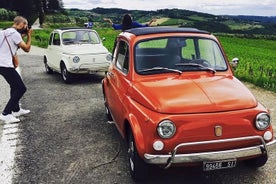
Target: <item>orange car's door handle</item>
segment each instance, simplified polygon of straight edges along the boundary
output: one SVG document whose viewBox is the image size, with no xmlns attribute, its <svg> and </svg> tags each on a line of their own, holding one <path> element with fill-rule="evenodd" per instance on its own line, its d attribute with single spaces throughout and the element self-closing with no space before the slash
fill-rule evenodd
<svg viewBox="0 0 276 184">
<path fill-rule="evenodd" d="M 114 77 L 114 74 L 111 72 L 107 72 L 107 75 L 111 77 Z"/>
</svg>

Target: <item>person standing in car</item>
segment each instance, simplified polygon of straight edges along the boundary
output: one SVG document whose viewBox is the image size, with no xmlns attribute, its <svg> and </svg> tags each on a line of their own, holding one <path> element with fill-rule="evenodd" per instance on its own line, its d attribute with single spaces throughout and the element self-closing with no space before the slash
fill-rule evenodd
<svg viewBox="0 0 276 184">
<path fill-rule="evenodd" d="M 125 14 L 122 20 L 122 23 L 120 24 L 114 24 L 111 19 L 108 18 L 104 18 L 105 21 L 109 22 L 112 27 L 116 30 L 120 30 L 124 31 L 128 29 L 142 27 L 147 27 L 151 25 L 152 23 L 156 21 L 156 19 L 153 19 L 146 24 L 141 24 L 135 21 L 134 22 L 130 14 Z"/>
</svg>

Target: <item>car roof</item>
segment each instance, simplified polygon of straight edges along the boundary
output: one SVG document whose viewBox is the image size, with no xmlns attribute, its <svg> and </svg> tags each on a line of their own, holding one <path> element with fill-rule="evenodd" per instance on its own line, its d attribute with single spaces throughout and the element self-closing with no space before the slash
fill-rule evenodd
<svg viewBox="0 0 276 184">
<path fill-rule="evenodd" d="M 76 29 L 80 29 L 91 30 L 91 28 L 81 27 L 64 27 L 62 28 L 58 28 L 61 30 L 67 30 Z"/>
<path fill-rule="evenodd" d="M 90 28 L 80 27 L 63 27 L 61 28 L 56 28 L 55 30 L 65 31 L 70 30 L 89 30 L 94 31 Z"/>
<path fill-rule="evenodd" d="M 183 28 L 165 27 L 144 27 L 140 28 L 134 28 L 126 30 L 124 31 L 130 33 L 131 33 L 137 36 L 142 35 L 154 34 L 163 33 L 195 33 L 206 34 L 210 34 L 209 32 L 201 30 L 194 28 Z"/>
</svg>

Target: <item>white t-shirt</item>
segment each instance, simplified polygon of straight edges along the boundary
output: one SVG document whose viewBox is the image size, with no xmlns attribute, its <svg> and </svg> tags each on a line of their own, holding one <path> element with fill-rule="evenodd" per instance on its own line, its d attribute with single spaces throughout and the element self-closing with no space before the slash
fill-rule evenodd
<svg viewBox="0 0 276 184">
<path fill-rule="evenodd" d="M 23 40 L 20 34 L 21 33 L 18 33 L 16 29 L 12 28 L 8 28 L 8 29 L 1 31 L 0 32 L 0 67 L 11 67 L 13 68 L 14 66 L 12 62 L 12 56 L 7 41 L 6 41 L 4 36 L 6 36 L 11 48 L 13 55 L 15 55 L 18 49 L 18 44 Z"/>
</svg>

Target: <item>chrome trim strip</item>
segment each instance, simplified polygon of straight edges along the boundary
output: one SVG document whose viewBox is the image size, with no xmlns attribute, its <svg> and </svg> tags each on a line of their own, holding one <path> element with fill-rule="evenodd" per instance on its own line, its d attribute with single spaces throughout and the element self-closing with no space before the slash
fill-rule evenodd
<svg viewBox="0 0 276 184">
<path fill-rule="evenodd" d="M 162 155 L 155 155 L 144 153 L 144 162 L 151 164 L 155 164 L 166 165 L 165 169 L 169 168 L 173 163 L 193 163 L 197 162 L 208 161 L 223 160 L 233 158 L 240 158 L 265 154 L 276 148 L 276 139 L 266 144 L 264 140 L 261 136 L 251 136 L 249 137 L 245 137 L 229 139 L 215 140 L 198 142 L 184 143 L 177 145 L 173 150 L 172 154 Z M 218 143 L 231 142 L 245 140 L 252 140 L 257 139 L 261 140 L 262 144 L 261 145 L 243 148 L 237 149 L 209 152 L 198 153 L 180 154 L 176 154 L 177 150 L 181 147 L 189 146 L 194 145 L 198 145 Z"/>
<path fill-rule="evenodd" d="M 106 62 L 104 63 L 84 63 L 73 66 L 68 70 L 70 71 L 107 71 L 107 70 L 110 65 L 110 63 Z"/>
</svg>

